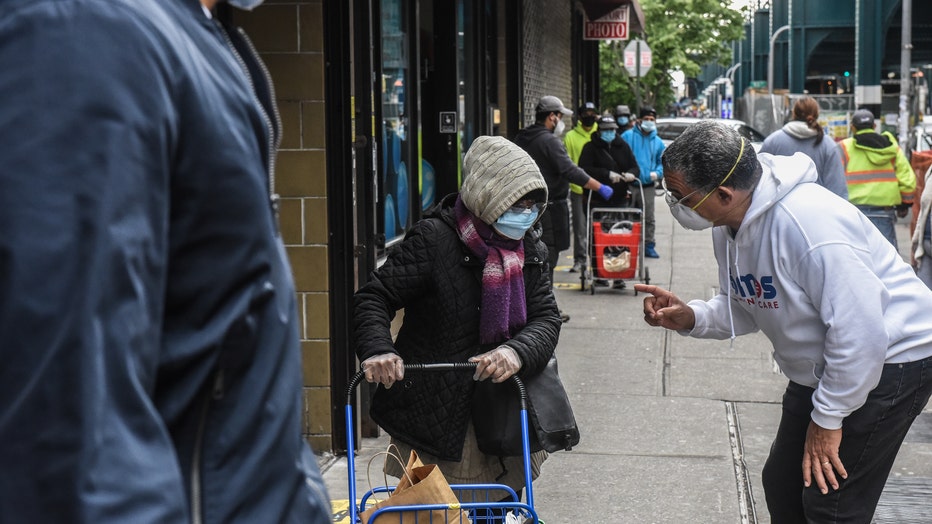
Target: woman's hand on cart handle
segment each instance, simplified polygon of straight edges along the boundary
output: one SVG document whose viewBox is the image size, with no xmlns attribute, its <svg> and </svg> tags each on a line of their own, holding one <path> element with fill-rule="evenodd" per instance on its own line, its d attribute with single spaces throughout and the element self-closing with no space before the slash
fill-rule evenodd
<svg viewBox="0 0 932 524">
<path fill-rule="evenodd" d="M 490 351 L 470 358 L 469 361 L 478 363 L 476 369 L 473 379 L 477 381 L 485 380 L 491 378 L 493 383 L 500 383 L 510 378 L 520 370 L 523 364 L 514 349 L 506 345 L 502 345 L 495 349 Z"/>
<path fill-rule="evenodd" d="M 637 180 L 637 176 L 632 173 L 628 172 L 624 172 L 626 173 L 622 173 L 622 177 L 625 182 L 629 183 L 633 182 Z"/>
<path fill-rule="evenodd" d="M 361 363 L 361 368 L 365 375 L 366 381 L 372 383 L 380 383 L 387 389 L 391 388 L 394 383 L 404 378 L 404 363 L 402 358 L 396 353 L 389 352 L 372 356 Z"/>
<path fill-rule="evenodd" d="M 644 284 L 634 284 L 634 290 L 650 295 L 644 298 L 643 308 L 645 321 L 650 325 L 662 327 L 673 330 L 691 330 L 695 325 L 695 313 L 689 306 L 673 293 L 657 286 Z"/>
</svg>

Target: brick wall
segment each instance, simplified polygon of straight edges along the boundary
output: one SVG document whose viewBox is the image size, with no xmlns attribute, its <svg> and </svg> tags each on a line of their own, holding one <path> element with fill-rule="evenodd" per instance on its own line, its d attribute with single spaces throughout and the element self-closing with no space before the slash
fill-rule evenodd
<svg viewBox="0 0 932 524">
<path fill-rule="evenodd" d="M 556 96 L 568 107 L 572 109 L 573 94 L 572 89 L 573 70 L 572 57 L 572 21 L 573 5 L 572 0 L 523 0 L 523 70 L 524 88 L 523 99 L 524 127 L 534 123 L 534 109 L 541 96 L 550 95 Z M 571 121 L 566 121 L 567 127 L 571 125 Z"/>
<path fill-rule="evenodd" d="M 323 0 L 292 1 L 268 0 L 251 13 L 236 12 L 236 23 L 245 29 L 263 58 L 274 81 L 283 130 L 283 137 L 276 167 L 276 190 L 281 197 L 280 218 L 282 234 L 293 269 L 297 293 L 303 361 L 305 415 L 303 433 L 317 453 L 331 450 L 329 287 L 326 163 L 324 110 Z"/>
</svg>

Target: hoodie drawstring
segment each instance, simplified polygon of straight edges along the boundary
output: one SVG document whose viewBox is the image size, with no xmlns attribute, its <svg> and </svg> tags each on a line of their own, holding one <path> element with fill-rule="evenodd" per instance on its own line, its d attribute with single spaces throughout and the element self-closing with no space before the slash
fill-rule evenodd
<svg viewBox="0 0 932 524">
<path fill-rule="evenodd" d="M 732 282 L 730 249 L 732 242 L 730 239 L 726 239 L 726 260 L 729 261 L 727 265 L 727 271 L 728 281 L 727 285 L 728 289 L 727 296 L 729 318 L 731 335 L 730 338 L 730 349 L 734 350 L 734 341 L 736 337 L 735 332 L 732 310 L 731 283 Z M 734 264 L 737 272 L 740 276 L 740 269 L 738 266 L 738 247 L 735 243 L 735 259 Z"/>
</svg>

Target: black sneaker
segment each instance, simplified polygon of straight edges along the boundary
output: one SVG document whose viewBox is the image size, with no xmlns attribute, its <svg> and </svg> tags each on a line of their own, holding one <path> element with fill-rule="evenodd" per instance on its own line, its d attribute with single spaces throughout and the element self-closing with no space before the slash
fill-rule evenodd
<svg viewBox="0 0 932 524">
<path fill-rule="evenodd" d="M 570 273 L 576 273 L 581 272 L 585 269 L 583 264 L 579 262 L 575 262 L 574 264 L 569 270 Z"/>
<path fill-rule="evenodd" d="M 626 289 L 626 284 L 624 280 L 614 280 L 612 286 L 613 289 L 617 289 L 621 290 Z"/>
<path fill-rule="evenodd" d="M 610 285 L 609 284 L 608 280 L 604 279 L 594 279 L 592 286 L 603 287 L 607 287 Z"/>
</svg>

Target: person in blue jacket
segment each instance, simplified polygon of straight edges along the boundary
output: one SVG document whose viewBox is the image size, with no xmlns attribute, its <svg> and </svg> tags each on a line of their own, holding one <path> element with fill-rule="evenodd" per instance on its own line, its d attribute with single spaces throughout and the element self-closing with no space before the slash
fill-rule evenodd
<svg viewBox="0 0 932 524">
<path fill-rule="evenodd" d="M 273 174 L 279 134 L 271 83 L 245 36 L 219 20 L 212 1 L 182 0 L 9 0 L 0 4 L 0 99 L 0 339 L 0 520 L 7 522 L 330 523 L 330 508 L 314 456 L 301 436 L 302 380 L 294 286 L 277 227 Z"/>
<path fill-rule="evenodd" d="M 644 238 L 645 246 L 644 253 L 646 257 L 659 258 L 655 245 L 655 195 L 654 186 L 663 178 L 663 170 L 661 159 L 665 146 L 657 134 L 656 127 L 656 112 L 651 106 L 643 106 L 639 111 L 640 118 L 636 124 L 622 134 L 622 138 L 631 148 L 637 160 L 640 171 L 637 183 L 641 188 L 633 187 L 632 192 L 634 205 L 642 208 L 644 215 Z"/>
</svg>

